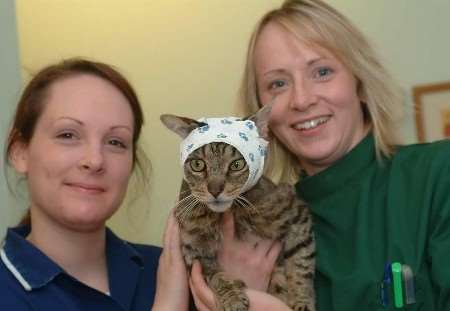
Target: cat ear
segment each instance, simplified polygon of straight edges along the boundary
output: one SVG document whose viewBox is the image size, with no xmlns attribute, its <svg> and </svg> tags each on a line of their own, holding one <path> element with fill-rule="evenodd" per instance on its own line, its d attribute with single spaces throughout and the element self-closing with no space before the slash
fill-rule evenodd
<svg viewBox="0 0 450 311">
<path fill-rule="evenodd" d="M 269 140 L 269 122 L 270 114 L 272 109 L 273 103 L 270 103 L 265 105 L 261 108 L 254 114 L 244 119 L 252 120 L 255 123 L 258 130 L 259 135 L 266 140 Z"/>
<path fill-rule="evenodd" d="M 185 138 L 189 135 L 191 131 L 197 128 L 205 125 L 205 123 L 196 121 L 196 120 L 184 117 L 181 117 L 169 114 L 164 114 L 160 116 L 160 119 L 165 126 L 169 129 L 178 134 L 180 137 Z"/>
</svg>

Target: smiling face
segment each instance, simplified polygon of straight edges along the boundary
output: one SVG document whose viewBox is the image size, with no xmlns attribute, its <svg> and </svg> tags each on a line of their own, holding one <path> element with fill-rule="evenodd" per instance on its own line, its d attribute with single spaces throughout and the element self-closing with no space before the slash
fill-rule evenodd
<svg viewBox="0 0 450 311">
<path fill-rule="evenodd" d="M 257 40 L 255 48 L 255 68 L 259 97 L 262 103 L 268 103 L 276 95 L 276 101 L 271 113 L 270 127 L 275 136 L 297 157 L 301 165 L 310 176 L 331 165 L 352 149 L 364 136 L 367 131 L 364 120 L 361 101 L 357 93 L 357 82 L 351 72 L 334 56 L 326 50 L 318 47 L 314 48 L 301 42 L 293 35 L 277 24 L 269 23 L 263 29 Z"/>
<path fill-rule="evenodd" d="M 106 220 L 118 209 L 125 195 L 133 164 L 133 115 L 129 103 L 119 90 L 110 83 L 96 76 L 85 74 L 80 74 L 54 82 L 49 88 L 43 111 L 38 120 L 31 140 L 28 145 L 17 146 L 11 161 L 18 172 L 26 174 L 31 203 L 32 225 L 37 222 L 48 225 L 57 225 L 77 231 L 96 230 L 103 227 Z"/>
</svg>

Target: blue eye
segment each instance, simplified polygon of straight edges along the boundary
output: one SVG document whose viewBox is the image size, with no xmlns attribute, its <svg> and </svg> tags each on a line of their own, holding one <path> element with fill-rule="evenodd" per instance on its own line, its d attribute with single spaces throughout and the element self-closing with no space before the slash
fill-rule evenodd
<svg viewBox="0 0 450 311">
<path fill-rule="evenodd" d="M 328 77 L 334 71 L 331 68 L 327 67 L 320 67 L 316 72 L 315 76 L 322 79 Z"/>
<path fill-rule="evenodd" d="M 284 87 L 286 84 L 286 82 L 282 80 L 276 80 L 272 82 L 269 85 L 269 89 L 275 89 Z"/>
</svg>

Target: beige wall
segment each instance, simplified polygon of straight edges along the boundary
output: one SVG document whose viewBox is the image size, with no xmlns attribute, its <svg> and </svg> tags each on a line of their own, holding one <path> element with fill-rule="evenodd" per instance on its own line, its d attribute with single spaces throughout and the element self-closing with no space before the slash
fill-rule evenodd
<svg viewBox="0 0 450 311">
<path fill-rule="evenodd" d="M 19 93 L 20 81 L 17 35 L 15 26 L 16 22 L 15 8 L 13 0 L 4 0 L 0 2 L 0 84 L 0 139 L 2 146 L 6 138 L 14 105 Z M 10 193 L 4 175 L 4 162 L 3 151 L 0 157 L 0 242 L 6 232 L 7 226 L 16 223 L 22 211 L 14 206 L 14 202 L 12 202 Z"/>
<path fill-rule="evenodd" d="M 153 164 L 152 183 L 149 198 L 143 198 L 131 206 L 123 207 L 121 211 L 111 222 L 113 229 L 127 239 L 160 244 L 161 233 L 169 209 L 173 206 L 181 179 L 181 171 L 178 164 L 178 138 L 160 125 L 159 115 L 167 112 L 198 117 L 205 115 L 226 115 L 232 113 L 237 88 L 243 66 L 247 38 L 258 16 L 280 1 L 274 0 L 132 0 L 128 1 L 116 0 L 17 0 L 18 29 L 24 81 L 29 78 L 29 73 L 51 62 L 70 56 L 85 56 L 114 64 L 127 75 L 137 90 L 145 109 L 146 123 L 143 135 L 144 146 Z"/>
<path fill-rule="evenodd" d="M 159 243 L 167 212 L 174 202 L 181 178 L 181 171 L 178 165 L 178 139 L 161 126 L 158 118 L 161 113 L 168 112 L 199 117 L 205 115 L 224 115 L 232 113 L 237 88 L 242 70 L 247 40 L 254 23 L 262 13 L 283 1 L 277 0 L 97 0 L 16 0 L 22 66 L 24 80 L 28 79 L 28 74 L 46 64 L 69 56 L 86 56 L 114 64 L 126 74 L 135 86 L 144 105 L 147 123 L 144 130 L 143 143 L 153 163 L 153 182 L 148 200 L 144 198 L 129 208 L 125 207 L 111 222 L 112 227 L 125 238 L 144 242 Z M 407 116 L 403 129 L 407 142 L 415 142 L 415 129 L 412 117 L 410 91 L 411 85 L 450 79 L 450 61 L 450 43 L 448 39 L 450 1 L 442 0 L 353 0 L 329 0 L 330 4 L 343 11 L 369 36 L 380 49 L 380 53 L 401 83 L 407 98 Z"/>
</svg>

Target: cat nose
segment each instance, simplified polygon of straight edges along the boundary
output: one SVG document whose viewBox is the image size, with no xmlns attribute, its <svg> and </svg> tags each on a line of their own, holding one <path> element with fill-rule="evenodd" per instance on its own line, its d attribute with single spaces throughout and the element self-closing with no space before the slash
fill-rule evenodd
<svg viewBox="0 0 450 311">
<path fill-rule="evenodd" d="M 224 188 L 224 183 L 222 182 L 210 182 L 209 184 L 208 182 L 208 187 L 207 187 L 210 194 L 215 198 L 216 198 L 223 192 Z"/>
</svg>

